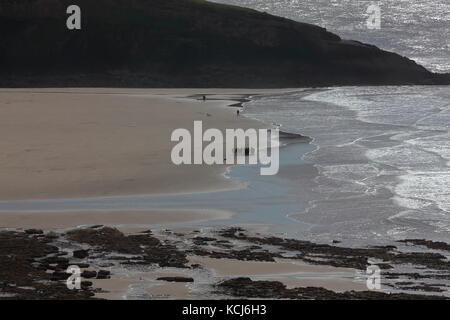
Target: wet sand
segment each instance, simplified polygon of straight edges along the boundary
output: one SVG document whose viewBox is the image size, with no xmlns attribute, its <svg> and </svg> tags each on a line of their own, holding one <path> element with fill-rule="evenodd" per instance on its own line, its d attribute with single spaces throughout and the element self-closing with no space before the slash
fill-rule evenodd
<svg viewBox="0 0 450 320">
<path fill-rule="evenodd" d="M 34 211 L 12 212 L 0 212 L 0 227 L 5 228 L 19 228 L 28 229 L 35 228 L 48 230 L 63 229 L 74 227 L 90 225 L 95 225 L 126 226 L 127 230 L 135 226 L 141 229 L 145 226 L 155 226 L 182 223 L 191 223 L 205 221 L 221 220 L 230 218 L 233 214 L 227 211 L 203 209 L 191 210 L 169 210 L 162 209 L 158 210 L 139 210 L 113 211 L 109 210 L 71 211 Z"/>
<path fill-rule="evenodd" d="M 131 277 L 125 274 L 115 275 L 110 280 L 94 280 L 94 284 L 107 292 L 98 293 L 95 297 L 114 300 L 133 299 L 133 287 L 141 286 L 145 289 L 144 294 L 153 299 L 205 299 L 209 298 L 202 292 L 202 286 L 206 289 L 214 283 L 226 279 L 244 276 L 256 281 L 265 280 L 281 282 L 288 287 L 321 287 L 338 292 L 351 291 L 349 290 L 361 291 L 368 290 L 364 281 L 354 281 L 355 270 L 347 268 L 338 268 L 323 266 L 314 266 L 292 261 L 268 262 L 243 261 L 228 259 L 217 259 L 197 257 L 189 261 L 202 265 L 204 269 L 200 272 L 195 273 L 191 271 L 177 272 L 170 270 L 159 269 L 152 272 L 142 273 L 134 273 Z M 156 280 L 160 277 L 188 277 L 194 275 L 195 283 L 179 283 Z M 213 298 L 221 298 L 219 294 Z"/>
</svg>

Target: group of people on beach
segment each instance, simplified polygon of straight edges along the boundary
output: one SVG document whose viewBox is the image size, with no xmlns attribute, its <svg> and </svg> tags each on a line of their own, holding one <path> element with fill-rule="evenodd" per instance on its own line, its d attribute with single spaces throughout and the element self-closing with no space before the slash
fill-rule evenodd
<svg viewBox="0 0 450 320">
<path fill-rule="evenodd" d="M 206 101 L 206 95 L 203 95 L 202 98 L 203 101 Z M 237 112 L 237 116 L 241 115 L 240 114 L 240 110 L 238 108 Z"/>
</svg>

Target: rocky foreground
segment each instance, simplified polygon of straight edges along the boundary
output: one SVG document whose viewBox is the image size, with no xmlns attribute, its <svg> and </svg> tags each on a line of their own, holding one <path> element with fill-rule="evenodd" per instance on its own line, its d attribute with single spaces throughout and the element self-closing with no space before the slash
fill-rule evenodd
<svg viewBox="0 0 450 320">
<path fill-rule="evenodd" d="M 157 275 L 159 270 L 167 269 L 188 272 L 205 268 L 202 264 L 189 262 L 192 257 L 206 257 L 228 260 L 251 261 L 281 261 L 285 259 L 296 259 L 310 264 L 352 268 L 362 271 L 366 269 L 369 259 L 376 259 L 383 270 L 383 285 L 392 289 L 387 291 L 358 291 L 336 292 L 318 287 L 289 287 L 278 281 L 256 281 L 249 278 L 229 278 L 214 282 L 213 278 L 203 291 L 203 298 L 225 298 L 319 299 L 443 299 L 442 292 L 447 291 L 450 278 L 450 264 L 444 254 L 450 250 L 450 245 L 445 243 L 414 239 L 399 242 L 400 248 L 393 246 L 362 248 L 344 248 L 337 245 L 321 244 L 298 240 L 252 235 L 240 228 L 216 230 L 205 236 L 195 230 L 189 233 L 167 231 L 147 231 L 127 235 L 114 228 L 99 226 L 58 233 L 39 230 L 0 231 L 0 299 L 96 299 L 96 294 L 103 292 L 101 283 L 115 277 L 115 269 L 124 268 L 135 270 L 150 266 L 156 281 L 196 283 L 193 277 L 170 276 L 162 277 Z M 71 290 L 66 287 L 66 279 L 71 275 L 66 273 L 67 267 L 76 265 L 82 270 L 81 290 Z"/>
</svg>

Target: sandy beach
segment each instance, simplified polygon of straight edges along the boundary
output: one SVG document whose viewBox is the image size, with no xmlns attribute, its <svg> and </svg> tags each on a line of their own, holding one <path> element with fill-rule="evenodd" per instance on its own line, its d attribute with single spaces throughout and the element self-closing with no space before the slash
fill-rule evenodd
<svg viewBox="0 0 450 320">
<path fill-rule="evenodd" d="M 244 94 L 261 93 L 261 90 L 163 89 L 21 89 L 14 90 L 4 89 L 0 91 L 0 133 L 3 138 L 0 143 L 1 154 L 0 161 L 0 200 L 71 198 L 137 194 L 189 192 L 235 188 L 239 185 L 222 177 L 226 166 L 177 166 L 171 163 L 170 154 L 175 143 L 170 141 L 171 133 L 178 128 L 192 129 L 194 120 L 202 120 L 205 128 L 261 128 L 264 124 L 242 117 L 237 117 L 235 108 L 226 108 L 233 102 L 212 100 L 204 102 L 186 97 L 196 94 Z"/>
<path fill-rule="evenodd" d="M 242 188 L 240 184 L 224 177 L 226 166 L 174 166 L 170 159 L 170 151 L 174 144 L 170 139 L 171 132 L 178 128 L 191 128 L 194 120 L 202 120 L 205 128 L 217 128 L 221 130 L 228 128 L 262 128 L 267 125 L 236 114 L 236 108 L 228 107 L 237 101 L 246 95 L 288 90 L 184 89 L 18 89 L 12 90 L 2 89 L 0 93 L 0 133 L 4 138 L 0 143 L 2 154 L 0 161 L 0 200 L 57 199 L 156 193 L 184 193 Z M 181 210 L 162 210 L 6 211 L 0 212 L 1 227 L 11 229 L 39 229 L 60 231 L 92 225 L 104 225 L 117 227 L 126 234 L 141 231 L 144 226 L 163 230 L 166 225 L 231 218 L 232 212 L 205 209 Z M 331 289 L 360 289 L 361 285 L 348 278 L 349 269 L 328 268 L 300 265 L 294 262 L 258 262 L 229 259 L 214 259 L 194 256 L 190 263 L 201 265 L 213 275 L 207 282 L 243 275 L 242 269 L 248 277 L 252 275 L 259 279 L 276 279 L 287 284 L 299 282 L 295 275 L 307 272 L 317 274 L 317 281 L 323 283 L 323 275 L 345 271 L 345 279 L 336 279 L 325 286 Z M 154 280 L 158 276 L 183 276 L 187 272 L 175 272 L 170 269 L 140 273 L 131 273 L 115 270 L 110 280 L 97 280 L 93 282 L 107 291 L 96 296 L 111 299 L 123 299 L 132 287 L 139 284 L 143 278 L 147 279 L 148 295 L 153 297 L 192 298 L 189 287 L 182 283 L 166 283 Z M 191 97 L 203 93 L 212 99 L 202 101 Z M 179 232 L 194 231 L 194 227 L 179 227 Z M 204 272 L 194 275 L 205 280 Z M 305 280 L 313 285 L 316 280 Z"/>
<path fill-rule="evenodd" d="M 53 281 L 51 290 L 63 298 L 146 299 L 219 299 L 234 297 L 266 297 L 267 292 L 276 292 L 278 299 L 291 298 L 382 298 L 391 297 L 382 292 L 372 295 L 357 274 L 366 267 L 367 257 L 392 255 L 390 247 L 355 249 L 277 238 L 270 234 L 269 225 L 248 223 L 228 228 L 214 226 L 214 220 L 228 220 L 236 214 L 231 210 L 210 209 L 206 206 L 173 209 L 123 210 L 27 210 L 14 209 L 14 200 L 59 200 L 72 199 L 81 205 L 87 198 L 192 193 L 242 189 L 247 186 L 224 176 L 228 167 L 200 165 L 178 166 L 171 163 L 170 154 L 174 143 L 170 141 L 172 130 L 179 128 L 191 129 L 195 120 L 202 120 L 205 128 L 265 128 L 266 124 L 238 115 L 231 105 L 249 95 L 286 92 L 293 90 L 175 89 L 0 89 L 0 133 L 5 138 L 0 141 L 0 201 L 6 201 L 11 209 L 0 211 L 0 236 L 6 245 L 3 249 L 21 253 L 24 259 L 40 266 L 30 275 L 11 274 L 15 281 L 41 289 L 35 279 Z M 68 291 L 61 281 L 67 278 L 66 267 L 78 264 L 83 271 L 84 289 L 79 292 Z M 423 258 L 440 267 L 441 257 L 403 256 L 401 263 L 421 262 Z M 7 293 L 16 296 L 37 298 L 17 287 L 5 287 Z M 3 255 L 0 272 L 11 272 L 9 256 Z M 298 169 L 291 174 L 304 175 L 304 171 Z M 206 102 L 194 97 L 205 94 Z M 315 261 L 318 252 L 323 261 Z M 200 222 L 210 222 L 208 228 Z"/>
</svg>

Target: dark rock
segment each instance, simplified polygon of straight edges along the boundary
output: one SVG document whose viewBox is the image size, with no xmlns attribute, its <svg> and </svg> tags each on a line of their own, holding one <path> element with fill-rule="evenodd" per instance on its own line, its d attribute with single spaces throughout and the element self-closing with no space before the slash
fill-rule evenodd
<svg viewBox="0 0 450 320">
<path fill-rule="evenodd" d="M 56 256 L 51 256 L 43 259 L 41 260 L 49 264 L 59 264 L 68 265 L 70 260 L 64 257 Z"/>
<path fill-rule="evenodd" d="M 194 282 L 194 279 L 189 277 L 160 277 L 156 279 L 158 280 L 170 282 Z"/>
<path fill-rule="evenodd" d="M 62 300 L 93 299 L 94 294 L 90 289 L 84 290 L 71 290 L 66 287 L 65 280 L 71 275 L 62 270 L 51 273 L 47 272 L 49 264 L 45 259 L 64 259 L 51 261 L 57 263 L 56 269 L 63 263 L 69 261 L 57 256 L 62 254 L 57 247 L 49 244 L 47 238 L 39 237 L 30 237 L 26 232 L 18 232 L 0 231 L 0 292 L 7 292 L 12 294 L 12 297 L 0 296 L 0 300 Z M 52 257 L 48 257 L 49 254 L 55 255 Z"/>
<path fill-rule="evenodd" d="M 406 243 L 410 243 L 414 245 L 419 245 L 424 246 L 428 248 L 437 250 L 450 251 L 450 244 L 443 242 L 433 241 L 422 239 L 404 239 L 406 240 L 401 240 L 398 242 Z"/>
<path fill-rule="evenodd" d="M 164 244 L 156 238 L 149 234 L 125 235 L 117 229 L 106 227 L 99 229 L 79 229 L 67 232 L 67 235 L 70 240 L 88 244 L 95 247 L 98 251 L 111 253 L 116 252 L 124 254 L 128 254 L 137 255 L 133 259 L 121 257 L 114 258 L 114 260 L 124 260 L 128 264 L 136 264 L 135 260 L 140 260 L 138 264 L 157 264 L 161 267 L 174 267 L 187 268 L 186 264 L 188 261 L 186 257 L 186 253 L 177 249 L 173 244 Z"/>
<path fill-rule="evenodd" d="M 73 255 L 74 257 L 79 259 L 83 259 L 89 256 L 89 250 L 75 250 L 73 253 Z"/>
<path fill-rule="evenodd" d="M 59 263 L 58 265 L 57 263 L 55 270 L 64 271 L 66 271 L 69 266 L 69 263 Z"/>
<path fill-rule="evenodd" d="M 82 289 L 86 289 L 93 286 L 93 282 L 89 281 L 81 281 L 81 287 Z"/>
<path fill-rule="evenodd" d="M 67 280 L 69 278 L 70 274 L 65 272 L 57 271 L 56 271 L 52 273 L 52 275 L 51 279 L 55 281 L 63 280 Z"/>
<path fill-rule="evenodd" d="M 201 256 L 205 256 L 217 259 L 233 259 L 245 261 L 263 261 L 274 262 L 276 257 L 281 257 L 280 253 L 275 253 L 267 251 L 256 251 L 248 249 L 238 250 L 230 250 L 228 249 L 224 251 L 206 250 L 207 249 L 196 248 L 195 250 L 189 251 L 196 255 Z"/>
<path fill-rule="evenodd" d="M 249 242 L 261 245 L 268 245 L 278 247 L 290 251 L 298 252 L 296 258 L 312 264 L 325 265 L 329 265 L 337 267 L 348 267 L 363 270 L 367 267 L 369 258 L 376 259 L 382 261 L 377 265 L 382 269 L 392 269 L 394 264 L 410 264 L 423 266 L 435 270 L 450 270 L 450 263 L 443 255 L 436 253 L 412 252 L 405 253 L 399 252 L 395 246 L 379 246 L 364 248 L 348 248 L 323 244 L 318 244 L 308 241 L 293 239 L 286 239 L 275 237 L 255 237 L 246 235 L 243 229 L 239 228 L 227 228 L 219 232 L 220 235 L 226 238 Z"/>
<path fill-rule="evenodd" d="M 427 300 L 446 299 L 446 297 L 425 295 L 405 294 L 388 294 L 383 292 L 373 291 L 351 291 L 340 293 L 318 287 L 301 287 L 289 289 L 281 282 L 273 281 L 254 281 L 249 278 L 234 278 L 218 283 L 216 286 L 222 294 L 224 293 L 233 297 L 244 298 L 257 298 L 280 299 L 295 299 L 334 300 Z"/>
<path fill-rule="evenodd" d="M 102 270 L 98 271 L 97 275 L 97 279 L 109 279 L 110 277 L 110 271 L 105 270 Z"/>
<path fill-rule="evenodd" d="M 411 291 L 421 291 L 431 293 L 431 292 L 438 293 L 447 291 L 446 288 L 445 284 L 433 284 L 421 283 L 417 284 L 410 282 L 397 282 L 393 287 L 397 289 Z"/>
<path fill-rule="evenodd" d="M 50 232 L 46 234 L 45 237 L 50 241 L 54 240 L 60 237 L 59 236 L 59 235 L 53 232 Z"/>
<path fill-rule="evenodd" d="M 25 230 L 25 233 L 31 235 L 40 235 L 44 233 L 43 230 L 37 229 L 29 229 Z"/>
<path fill-rule="evenodd" d="M 194 244 L 199 245 L 205 245 L 209 242 L 211 242 L 215 240 L 214 238 L 206 237 L 202 237 L 198 236 L 193 239 Z"/>
<path fill-rule="evenodd" d="M 216 240 L 216 243 L 225 244 L 230 244 L 230 241 L 226 240 Z"/>
<path fill-rule="evenodd" d="M 193 239 L 195 240 L 201 241 L 205 242 L 209 242 L 214 241 L 217 239 L 210 237 L 202 237 L 198 236 Z"/>
<path fill-rule="evenodd" d="M 88 279 L 97 277 L 97 272 L 95 271 L 84 270 L 81 275 L 84 278 Z"/>
</svg>

